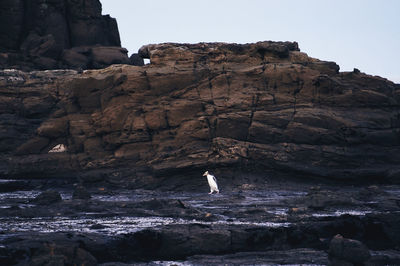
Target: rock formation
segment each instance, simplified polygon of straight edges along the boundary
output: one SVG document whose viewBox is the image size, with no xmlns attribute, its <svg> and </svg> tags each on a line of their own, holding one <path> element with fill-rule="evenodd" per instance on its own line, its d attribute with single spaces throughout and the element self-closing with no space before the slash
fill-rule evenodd
<svg viewBox="0 0 400 266">
<path fill-rule="evenodd" d="M 9 177 L 54 177 L 79 175 L 80 181 L 88 182 L 116 180 L 126 185 L 182 183 L 182 179 L 193 185 L 202 183 L 201 174 L 207 169 L 215 171 L 219 179 L 231 185 L 242 183 L 240 172 L 261 172 L 272 177 L 280 173 L 290 176 L 323 177 L 327 179 L 367 179 L 399 181 L 400 141 L 400 86 L 382 78 L 354 72 L 340 72 L 336 63 L 320 61 L 301 53 L 296 42 L 260 42 L 246 45 L 218 43 L 148 45 L 141 48 L 138 55 L 151 60 L 151 64 L 143 66 L 116 65 L 105 69 L 86 71 L 78 75 L 76 71 L 52 71 L 36 72 L 0 71 L 0 150 L 0 174 Z M 57 144 L 66 144 L 67 153 L 47 153 Z"/>
<path fill-rule="evenodd" d="M 363 265 L 371 257 L 370 252 L 364 244 L 359 241 L 352 239 L 348 239 L 344 238 L 340 235 L 336 235 L 331 241 L 329 249 L 329 254 L 331 258 L 330 266 L 341 265 Z"/>
<path fill-rule="evenodd" d="M 130 63 L 126 49 L 122 49 L 116 20 L 108 15 L 101 16 L 101 3 L 97 0 L 5 0 L 0 2 L 0 68 L 14 68 L 26 70 L 42 69 L 71 68 L 75 69 L 102 68 L 115 63 Z"/>
</svg>

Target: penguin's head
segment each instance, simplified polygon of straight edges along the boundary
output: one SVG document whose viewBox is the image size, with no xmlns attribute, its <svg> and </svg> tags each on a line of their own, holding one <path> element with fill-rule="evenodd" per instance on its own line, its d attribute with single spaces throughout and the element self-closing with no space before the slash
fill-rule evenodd
<svg viewBox="0 0 400 266">
<path fill-rule="evenodd" d="M 209 174 L 207 170 L 203 175 L 203 176 L 207 176 Z"/>
</svg>

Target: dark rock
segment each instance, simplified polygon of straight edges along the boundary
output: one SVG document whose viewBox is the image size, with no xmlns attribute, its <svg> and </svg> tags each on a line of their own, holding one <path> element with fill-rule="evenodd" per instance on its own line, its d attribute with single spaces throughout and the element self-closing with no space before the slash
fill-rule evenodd
<svg viewBox="0 0 400 266">
<path fill-rule="evenodd" d="M 230 232 L 226 230 L 221 230 L 209 228 L 208 226 L 197 225 L 193 225 L 189 227 L 171 227 L 159 233 L 151 230 L 147 230 L 136 233 L 133 236 L 141 250 L 140 253 L 145 257 L 149 255 L 160 258 L 166 258 L 170 257 L 181 258 L 189 255 L 200 254 L 216 254 L 226 252 L 230 249 Z"/>
<path fill-rule="evenodd" d="M 395 184 L 399 184 L 400 182 L 400 169 L 389 169 L 387 173 L 387 177 L 390 182 Z"/>
<path fill-rule="evenodd" d="M 41 205 L 49 205 L 55 203 L 61 202 L 62 200 L 60 193 L 56 191 L 49 191 L 51 190 L 43 192 L 31 201 L 33 203 Z"/>
<path fill-rule="evenodd" d="M 109 46 L 120 46 L 120 37 L 116 20 L 108 15 L 101 15 L 101 11 L 102 9 L 100 1 L 96 0 L 85 1 L 83 0 L 68 0 L 69 13 L 69 20 L 71 31 L 71 47 L 90 45 L 92 46 L 96 45 Z"/>
<path fill-rule="evenodd" d="M 0 3 L 0 52 L 3 52 L 0 61 L 0 68 L 15 68 L 27 70 L 40 69 L 75 68 L 73 69 L 100 68 L 116 63 L 130 63 L 128 56 L 120 47 L 120 38 L 116 20 L 108 15 L 101 15 L 101 4 L 99 0 L 57 0 L 45 2 L 39 0 L 27 1 L 13 1 L 5 0 Z M 87 54 L 76 52 L 75 47 L 93 47 L 94 51 Z M 119 53 L 114 47 L 119 47 Z M 106 49 L 99 53 L 99 49 Z M 107 47 L 111 47 L 109 51 Z"/>
<path fill-rule="evenodd" d="M 132 54 L 130 57 L 131 64 L 137 66 L 143 66 L 144 64 L 144 59 L 138 54 Z"/>
<path fill-rule="evenodd" d="M 32 189 L 32 185 L 29 182 L 20 180 L 0 180 L 0 191 L 1 193 L 8 192 L 12 192 L 22 190 L 27 190 Z"/>
<path fill-rule="evenodd" d="M 303 199 L 303 203 L 309 208 L 316 210 L 322 210 L 327 208 L 331 206 L 351 206 L 355 204 L 354 199 L 343 193 L 330 191 L 326 190 L 322 190 L 318 187 L 313 187 Z"/>
<path fill-rule="evenodd" d="M 290 249 L 292 250 L 276 251 L 242 252 L 224 255 L 198 255 L 190 257 L 185 262 L 189 264 L 198 265 L 289 265 L 327 265 L 329 261 L 326 252 L 310 249 Z"/>
<path fill-rule="evenodd" d="M 331 265 L 342 265 L 343 261 L 348 263 L 361 264 L 367 261 L 371 257 L 370 253 L 368 249 L 364 244 L 359 241 L 351 239 L 344 238 L 340 235 L 336 235 L 332 240 L 329 247 L 329 254 L 331 258 Z"/>
<path fill-rule="evenodd" d="M 34 236 L 25 238 L 17 244 L 12 242 L 7 247 L 10 252 L 8 258 L 15 262 L 26 260 L 28 260 L 23 263 L 36 266 L 43 265 L 85 265 L 92 266 L 97 265 L 97 260 L 86 250 L 80 247 L 78 243 L 65 237 L 61 237 L 58 235 L 48 237 L 47 239 L 40 235 L 36 235 Z"/>
<path fill-rule="evenodd" d="M 397 224 L 400 224 L 400 217 L 396 211 L 390 211 L 384 215 L 370 215 L 367 220 L 366 224 L 365 233 L 365 240 L 362 240 L 372 249 L 377 250 L 388 249 L 392 246 L 400 246 L 400 228 L 397 227 Z"/>
<path fill-rule="evenodd" d="M 310 208 L 317 209 L 317 210 L 320 209 L 320 210 L 325 208 L 330 200 L 327 195 L 324 194 L 324 192 L 316 192 L 318 193 L 309 194 L 307 197 L 306 202 L 306 206 Z"/>
<path fill-rule="evenodd" d="M 369 266 L 380 265 L 400 265 L 400 252 L 395 250 L 388 250 L 386 251 L 371 251 L 372 255 L 371 259 L 366 262 L 365 265 Z"/>
<path fill-rule="evenodd" d="M 96 183 L 100 183 L 104 181 L 108 178 L 109 174 L 107 171 L 98 170 L 94 170 L 96 171 L 93 171 L 82 173 L 79 175 L 79 180 L 85 184 Z"/>
<path fill-rule="evenodd" d="M 39 57 L 58 58 L 62 50 L 62 47 L 58 47 L 55 40 L 53 35 L 50 34 L 45 36 L 40 36 L 35 33 L 30 33 L 21 46 L 21 52 L 29 56 L 35 57 Z"/>
<path fill-rule="evenodd" d="M 68 123 L 67 119 L 58 118 L 53 120 L 52 119 L 45 122 L 41 124 L 37 130 L 37 134 L 40 136 L 50 138 L 56 138 L 61 137 L 67 135 L 67 131 Z"/>
<path fill-rule="evenodd" d="M 375 185 L 370 185 L 372 186 L 369 186 L 360 190 L 357 196 L 361 199 L 366 200 L 371 200 L 379 196 L 386 195 L 388 195 L 388 193 L 382 190 L 382 189 Z"/>
<path fill-rule="evenodd" d="M 0 50 L 4 49 L 9 50 L 18 48 L 20 39 L 20 34 L 23 30 L 24 16 L 24 0 L 5 0 L 0 2 L 0 46 Z"/>
<path fill-rule="evenodd" d="M 95 230 L 107 228 L 107 226 L 99 224 L 95 224 L 91 226 L 90 229 L 95 229 Z"/>
<path fill-rule="evenodd" d="M 117 47 L 93 47 L 91 51 L 92 65 L 94 69 L 103 68 L 113 64 L 130 64 L 130 61 L 127 55 L 127 50 L 123 48 Z"/>
<path fill-rule="evenodd" d="M 84 49 L 82 47 L 76 48 L 68 49 L 64 50 L 62 56 L 62 64 L 66 66 L 69 66 L 75 69 L 79 68 L 86 69 L 87 69 L 90 63 L 90 55 L 91 53 L 90 48 Z"/>
<path fill-rule="evenodd" d="M 49 139 L 41 137 L 37 137 L 37 138 L 32 139 L 17 148 L 16 153 L 17 154 L 39 154 L 44 148 L 48 146 L 49 142 Z"/>
<path fill-rule="evenodd" d="M 172 199 L 171 200 L 163 199 L 157 199 L 153 198 L 155 199 L 148 200 L 141 202 L 140 202 L 139 206 L 143 208 L 154 210 L 156 210 L 168 208 L 186 208 L 185 204 L 180 200 L 176 200 Z"/>
<path fill-rule="evenodd" d="M 76 187 L 73 193 L 72 199 L 81 199 L 86 200 L 91 198 L 91 195 L 87 189 L 81 186 L 77 186 L 79 187 Z"/>
<path fill-rule="evenodd" d="M 329 263 L 328 265 L 331 266 L 354 266 L 354 264 L 350 262 L 336 258 L 337 257 L 332 257 L 334 258 L 330 258 Z"/>
</svg>

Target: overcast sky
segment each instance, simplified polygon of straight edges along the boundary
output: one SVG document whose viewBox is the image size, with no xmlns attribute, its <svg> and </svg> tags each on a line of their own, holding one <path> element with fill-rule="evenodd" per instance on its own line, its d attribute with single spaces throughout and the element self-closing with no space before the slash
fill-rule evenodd
<svg viewBox="0 0 400 266">
<path fill-rule="evenodd" d="M 379 75 L 400 84 L 400 0 L 240 0 L 143 0 L 139 1 L 131 0 L 100 0 L 103 5 L 103 14 L 109 14 L 117 19 L 121 38 L 122 46 L 129 50 L 129 54 L 137 52 L 142 45 L 153 43 L 174 42 L 186 43 L 209 42 L 223 42 L 246 43 L 268 40 L 279 41 L 297 41 L 302 52 L 306 52 L 309 56 L 329 61 L 335 61 L 340 67 L 342 71 L 351 71 L 355 67 L 368 74 Z"/>
</svg>

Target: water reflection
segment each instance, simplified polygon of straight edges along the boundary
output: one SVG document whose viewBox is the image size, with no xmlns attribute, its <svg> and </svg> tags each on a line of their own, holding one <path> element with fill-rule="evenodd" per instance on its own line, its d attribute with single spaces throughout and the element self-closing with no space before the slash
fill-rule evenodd
<svg viewBox="0 0 400 266">
<path fill-rule="evenodd" d="M 290 226 L 290 217 L 288 200 L 304 197 L 308 191 L 275 189 L 267 191 L 233 191 L 211 196 L 205 193 L 177 192 L 165 192 L 142 190 L 125 190 L 102 192 L 93 192 L 91 202 L 96 202 L 96 206 L 102 206 L 108 203 L 117 203 L 121 205 L 125 203 L 139 203 L 155 199 L 160 200 L 175 201 L 180 200 L 186 207 L 194 209 L 201 213 L 212 213 L 213 219 L 209 220 L 193 220 L 170 214 L 159 217 L 152 213 L 143 215 L 151 217 L 137 217 L 141 214 L 130 214 L 123 209 L 121 213 L 114 209 L 112 214 L 108 208 L 103 209 L 99 207 L 91 212 L 76 212 L 72 214 L 76 217 L 68 217 L 64 214 L 54 217 L 38 217 L 34 218 L 8 217 L 0 218 L 0 230 L 7 233 L 32 231 L 41 232 L 58 232 L 63 231 L 86 232 L 95 232 L 110 235 L 132 233 L 146 228 L 176 224 L 207 224 L 247 225 L 265 227 L 279 227 Z M 22 209 L 36 207 L 28 202 L 43 191 L 34 190 L 30 191 L 20 191 L 4 193 L 0 193 L 0 209 L 8 209 L 16 207 Z M 377 211 L 372 209 L 358 207 L 354 209 L 330 209 L 322 211 L 315 211 L 303 215 L 313 217 L 334 217 L 344 215 L 362 216 Z M 63 200 L 71 202 L 72 191 L 65 190 L 59 191 Z M 397 187 L 389 187 L 386 192 L 395 194 L 400 191 Z M 257 220 L 253 218 L 252 213 L 256 213 Z"/>
<path fill-rule="evenodd" d="M 175 224 L 179 225 L 192 224 L 202 224 L 206 225 L 217 224 L 242 225 L 249 225 L 263 227 L 285 227 L 290 225 L 290 223 L 259 222 L 223 221 L 209 222 L 205 221 L 178 219 L 166 217 L 117 217 L 95 218 L 73 219 L 66 217 L 56 217 L 54 218 L 32 218 L 28 219 L 24 218 L 15 218 L 11 219 L 7 218 L 0 218 L 0 222 L 2 230 L 12 232 L 40 232 L 44 233 L 59 232 L 81 232 L 92 233 L 96 232 L 109 235 L 124 234 L 133 233 L 146 228 L 152 228 L 157 226 Z"/>
</svg>

